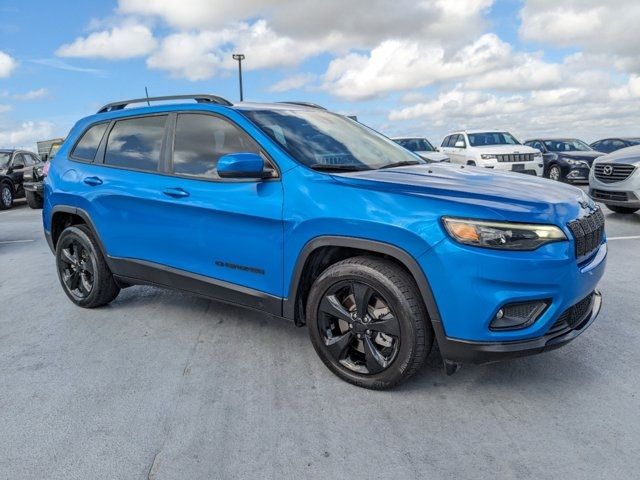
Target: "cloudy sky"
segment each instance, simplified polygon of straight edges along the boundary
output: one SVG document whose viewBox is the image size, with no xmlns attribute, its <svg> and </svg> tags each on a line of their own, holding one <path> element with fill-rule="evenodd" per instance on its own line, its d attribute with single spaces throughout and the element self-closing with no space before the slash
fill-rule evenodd
<svg viewBox="0 0 640 480">
<path fill-rule="evenodd" d="M 230 56 L 235 52 L 245 53 L 245 99 L 260 101 L 305 100 L 320 103 L 336 111 L 358 115 L 360 120 L 388 135 L 424 135 L 437 144 L 449 130 L 461 128 L 505 128 L 522 138 L 540 134 L 576 136 L 591 141 L 611 134 L 640 136 L 640 2 L 636 0 L 424 0 L 134 0 L 98 1 L 0 0 L 0 146 L 32 146 L 35 140 L 66 134 L 75 121 L 113 100 L 143 96 L 146 85 L 152 95 L 187 93 L 215 93 L 237 101 L 237 65 Z"/>
</svg>

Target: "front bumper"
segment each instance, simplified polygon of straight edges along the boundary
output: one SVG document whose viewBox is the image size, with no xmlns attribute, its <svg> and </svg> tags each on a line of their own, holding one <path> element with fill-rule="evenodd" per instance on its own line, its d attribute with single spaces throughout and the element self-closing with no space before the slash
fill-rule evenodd
<svg viewBox="0 0 640 480">
<path fill-rule="evenodd" d="M 601 295 L 596 289 L 591 296 L 591 303 L 585 314 L 576 322 L 576 326 L 572 328 L 568 326 L 560 331 L 556 330 L 541 337 L 523 341 L 505 342 L 476 342 L 447 338 L 437 340 L 443 358 L 449 361 L 459 363 L 486 363 L 511 358 L 527 356 L 553 350 L 561 347 L 573 340 L 590 326 L 599 314 L 602 303 Z"/>
<path fill-rule="evenodd" d="M 589 167 L 583 167 L 580 166 L 576 167 L 571 167 L 565 176 L 566 180 L 571 183 L 588 183 L 589 179 L 590 169 Z"/>
<path fill-rule="evenodd" d="M 619 206 L 633 208 L 640 208 L 640 172 L 636 171 L 625 180 L 608 183 L 598 180 L 593 173 L 589 177 L 589 195 L 596 201 L 609 205 Z"/>
<path fill-rule="evenodd" d="M 480 160 L 479 166 L 496 170 L 505 171 L 512 171 L 512 172 L 528 174 L 536 176 L 543 176 L 543 163 L 538 161 L 522 162 L 503 162 Z"/>
<path fill-rule="evenodd" d="M 27 191 L 43 194 L 44 190 L 43 182 L 42 181 L 38 181 L 36 182 L 24 182 L 23 185 L 24 190 Z"/>
</svg>

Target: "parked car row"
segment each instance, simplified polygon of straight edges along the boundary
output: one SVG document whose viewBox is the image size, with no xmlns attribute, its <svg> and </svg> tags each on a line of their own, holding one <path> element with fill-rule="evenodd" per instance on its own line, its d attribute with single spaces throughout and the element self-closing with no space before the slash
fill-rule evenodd
<svg viewBox="0 0 640 480">
<path fill-rule="evenodd" d="M 28 151 L 13 149 L 15 150 L 0 150 L 0 209 L 4 210 L 12 207 L 15 198 L 26 197 L 28 205 L 32 208 L 42 208 L 42 182 L 45 165 L 37 154 Z"/>
</svg>

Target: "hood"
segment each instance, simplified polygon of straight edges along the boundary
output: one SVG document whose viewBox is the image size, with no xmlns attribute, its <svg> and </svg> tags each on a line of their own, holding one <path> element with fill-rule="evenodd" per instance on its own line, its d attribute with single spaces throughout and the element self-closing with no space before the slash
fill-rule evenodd
<svg viewBox="0 0 640 480">
<path fill-rule="evenodd" d="M 608 163 L 631 164 L 636 165 L 640 165 L 640 145 L 636 146 L 633 146 L 621 149 L 618 150 L 609 154 L 598 157 L 597 163 L 603 162 Z"/>
<path fill-rule="evenodd" d="M 504 154 L 523 153 L 538 153 L 540 150 L 524 145 L 483 145 L 481 146 L 476 146 L 471 148 L 484 151 L 487 151 L 487 153 Z"/>
<path fill-rule="evenodd" d="M 555 154 L 559 157 L 567 159 L 580 160 L 587 162 L 588 164 L 592 164 L 593 160 L 603 155 L 603 152 L 591 151 L 569 151 L 567 152 L 550 152 Z"/>
<path fill-rule="evenodd" d="M 448 160 L 449 156 L 445 154 L 439 152 L 431 151 L 415 151 L 415 153 L 424 159 L 434 162 L 440 162 Z"/>
<path fill-rule="evenodd" d="M 497 171 L 481 168 L 440 163 L 436 164 L 411 166 L 334 175 L 337 180 L 357 187 L 382 190 L 398 194 L 418 196 L 450 202 L 461 203 L 490 208 L 498 218 L 543 223 L 554 222 L 554 217 L 559 217 L 567 221 L 578 217 L 581 210 L 595 208 L 595 204 L 582 190 L 564 183 L 519 173 Z"/>
</svg>

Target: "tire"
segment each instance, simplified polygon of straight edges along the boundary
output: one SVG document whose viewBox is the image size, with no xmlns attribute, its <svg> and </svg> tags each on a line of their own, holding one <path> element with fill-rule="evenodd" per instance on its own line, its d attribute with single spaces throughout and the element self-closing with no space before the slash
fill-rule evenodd
<svg viewBox="0 0 640 480">
<path fill-rule="evenodd" d="M 560 167 L 557 165 L 552 165 L 549 169 L 548 174 L 548 178 L 555 181 L 562 181 L 562 173 Z"/>
<path fill-rule="evenodd" d="M 357 256 L 335 263 L 322 272 L 312 285 L 307 302 L 307 324 L 311 341 L 321 360 L 335 375 L 348 382 L 361 387 L 379 390 L 392 388 L 406 380 L 422 366 L 433 345 L 433 331 L 418 289 L 413 280 L 406 272 L 393 262 L 368 256 Z M 357 302 L 367 307 L 358 309 Z M 363 317 L 362 311 L 368 312 Z"/>
<path fill-rule="evenodd" d="M 639 210 L 640 210 L 640 208 L 627 207 L 621 206 L 610 205 L 606 205 L 608 209 L 616 213 L 623 214 L 632 214 Z"/>
<path fill-rule="evenodd" d="M 0 185 L 0 210 L 5 210 L 10 208 L 13 206 L 14 196 L 13 190 L 10 184 L 5 182 Z"/>
<path fill-rule="evenodd" d="M 75 225 L 66 228 L 61 234 L 56 245 L 56 265 L 59 279 L 64 291 L 72 302 L 83 308 L 93 308 L 106 305 L 116 298 L 120 291 L 106 262 L 94 235 L 87 225 Z"/>
<path fill-rule="evenodd" d="M 468 160 L 466 164 L 468 166 L 477 166 L 476 162 L 472 160 Z"/>
<path fill-rule="evenodd" d="M 27 191 L 25 193 L 27 203 L 30 208 L 35 209 L 42 209 L 43 207 L 43 198 L 35 192 Z"/>
</svg>

